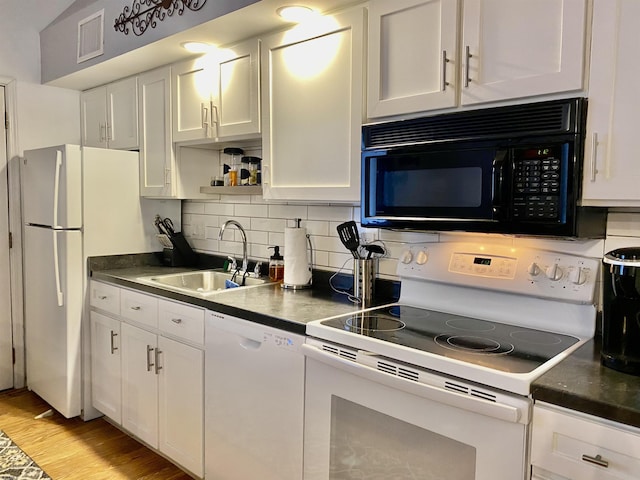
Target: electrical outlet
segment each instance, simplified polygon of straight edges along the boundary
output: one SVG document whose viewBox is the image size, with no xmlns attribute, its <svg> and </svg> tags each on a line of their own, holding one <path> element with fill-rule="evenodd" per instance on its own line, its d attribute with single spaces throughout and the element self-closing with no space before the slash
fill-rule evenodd
<svg viewBox="0 0 640 480">
<path fill-rule="evenodd" d="M 192 238 L 199 239 L 205 239 L 205 226 L 203 218 L 194 216 L 191 223 Z"/>
<path fill-rule="evenodd" d="M 367 231 L 361 231 L 359 235 L 360 237 L 361 244 L 367 244 L 371 243 L 375 240 L 375 236 L 373 232 Z"/>
</svg>

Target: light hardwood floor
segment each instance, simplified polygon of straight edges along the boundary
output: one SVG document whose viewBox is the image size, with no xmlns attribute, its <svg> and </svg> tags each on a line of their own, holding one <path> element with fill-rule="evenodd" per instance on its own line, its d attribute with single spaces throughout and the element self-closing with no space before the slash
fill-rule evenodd
<svg viewBox="0 0 640 480">
<path fill-rule="evenodd" d="M 52 417 L 40 419 L 33 418 L 47 410 L 49 406 L 35 394 L 25 389 L 0 392 L 0 428 L 45 471 L 55 480 L 115 480 L 128 479 L 163 480 L 187 480 L 192 478 L 183 471 L 102 419 L 85 422 L 78 418 L 68 420 L 55 411 Z"/>
</svg>

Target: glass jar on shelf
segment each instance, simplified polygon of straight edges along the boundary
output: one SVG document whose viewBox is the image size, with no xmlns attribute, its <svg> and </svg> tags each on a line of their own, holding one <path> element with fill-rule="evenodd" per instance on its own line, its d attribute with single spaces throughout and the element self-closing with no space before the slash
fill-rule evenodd
<svg viewBox="0 0 640 480">
<path fill-rule="evenodd" d="M 242 149 L 233 147 L 224 148 L 223 153 L 230 156 L 228 176 L 229 180 L 228 186 L 236 186 L 240 185 L 240 174 L 241 164 L 240 160 L 244 152 Z"/>
</svg>

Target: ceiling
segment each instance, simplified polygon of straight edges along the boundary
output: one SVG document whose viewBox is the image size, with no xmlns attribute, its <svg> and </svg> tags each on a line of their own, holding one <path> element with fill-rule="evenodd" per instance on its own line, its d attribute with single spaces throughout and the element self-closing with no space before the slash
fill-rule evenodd
<svg viewBox="0 0 640 480">
<path fill-rule="evenodd" d="M 283 0 L 261 0 L 251 5 L 195 27 L 96 65 L 55 80 L 47 84 L 72 89 L 83 90 L 161 66 L 192 56 L 193 54 L 183 49 L 180 44 L 186 41 L 203 41 L 219 46 L 227 45 L 266 33 L 284 29 L 290 26 L 274 13 L 278 7 L 288 4 L 303 4 L 323 13 L 329 13 L 363 1 L 361 0 L 298 0 L 290 2 Z"/>
</svg>

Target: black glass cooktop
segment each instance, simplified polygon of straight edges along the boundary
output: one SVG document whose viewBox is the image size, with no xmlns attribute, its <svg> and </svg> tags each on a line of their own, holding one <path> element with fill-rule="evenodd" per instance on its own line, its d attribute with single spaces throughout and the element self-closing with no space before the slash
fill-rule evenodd
<svg viewBox="0 0 640 480">
<path fill-rule="evenodd" d="M 528 373 L 579 341 L 576 337 L 517 326 L 439 312 L 408 306 L 395 306 L 391 307 L 322 321 L 323 325 L 393 343 L 407 347 L 510 373 Z"/>
</svg>

